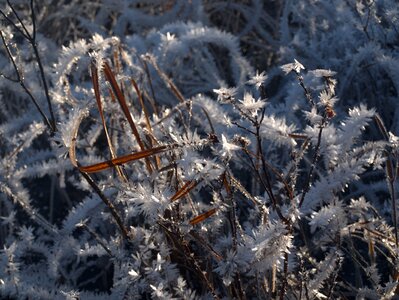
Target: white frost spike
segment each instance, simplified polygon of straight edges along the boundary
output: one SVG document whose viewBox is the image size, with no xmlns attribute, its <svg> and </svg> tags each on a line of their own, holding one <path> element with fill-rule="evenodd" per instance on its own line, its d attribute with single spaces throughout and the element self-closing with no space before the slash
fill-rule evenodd
<svg viewBox="0 0 399 300">
<path fill-rule="evenodd" d="M 336 75 L 336 72 L 334 71 L 323 69 L 317 69 L 310 72 L 313 73 L 314 76 L 319 77 L 332 77 Z"/>
<path fill-rule="evenodd" d="M 281 69 L 287 74 L 293 71 L 296 73 L 300 73 L 301 70 L 306 68 L 302 65 L 302 64 L 295 59 L 294 58 L 294 63 L 284 64 L 286 65 L 281 66 Z"/>
<path fill-rule="evenodd" d="M 389 132 L 389 140 L 390 144 L 394 147 L 398 147 L 399 143 L 399 139 L 397 135 L 396 137 L 392 132 Z"/>
<path fill-rule="evenodd" d="M 256 86 L 256 88 L 258 88 L 259 89 L 261 85 L 263 85 L 265 81 L 266 81 L 268 77 L 265 73 L 264 71 L 259 74 L 258 70 L 257 72 L 256 70 L 256 75 L 252 77 L 249 81 L 247 81 L 248 84 Z"/>
<path fill-rule="evenodd" d="M 166 35 L 162 34 L 161 35 L 162 40 L 168 42 L 174 41 L 176 37 L 175 35 L 170 33 L 171 32 L 167 32 Z"/>
<path fill-rule="evenodd" d="M 256 101 L 255 98 L 249 93 L 245 93 L 243 99 L 244 100 L 240 100 L 241 104 L 239 104 L 239 107 L 246 113 L 247 113 L 253 117 L 255 117 L 259 109 L 263 108 L 264 107 L 266 103 L 264 102 L 259 98 Z"/>
<path fill-rule="evenodd" d="M 217 100 L 223 103 L 231 102 L 234 98 L 237 92 L 237 89 L 235 88 L 230 88 L 222 87 L 218 89 L 213 89 L 213 92 L 217 94 Z"/>
<path fill-rule="evenodd" d="M 221 152 L 222 157 L 225 157 L 229 158 L 232 156 L 232 152 L 241 149 L 240 147 L 234 144 L 228 142 L 224 134 L 222 134 L 222 154 Z"/>
<path fill-rule="evenodd" d="M 136 272 L 136 271 L 132 269 L 132 270 L 129 271 L 128 274 L 135 279 L 136 278 L 140 275 Z"/>
</svg>

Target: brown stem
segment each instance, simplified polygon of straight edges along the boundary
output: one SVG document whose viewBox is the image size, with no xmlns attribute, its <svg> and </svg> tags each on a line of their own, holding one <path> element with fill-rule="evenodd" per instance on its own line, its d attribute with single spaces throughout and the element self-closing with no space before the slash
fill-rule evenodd
<svg viewBox="0 0 399 300">
<path fill-rule="evenodd" d="M 124 225 L 123 222 L 116 209 L 112 202 L 106 197 L 99 187 L 93 180 L 90 176 L 90 175 L 84 172 L 80 171 L 81 174 L 89 184 L 94 190 L 100 198 L 109 209 L 122 234 L 122 235 L 127 242 L 129 239 L 128 235 L 128 231 Z"/>
<path fill-rule="evenodd" d="M 326 119 L 327 118 L 323 118 L 323 120 L 319 130 L 317 143 L 316 146 L 315 151 L 310 168 L 305 184 L 305 186 L 299 202 L 299 207 L 301 207 L 304 201 L 306 195 L 310 189 L 310 185 L 314 174 L 314 170 L 320 156 L 320 150 L 322 133 Z"/>
<path fill-rule="evenodd" d="M 279 298 L 280 300 L 284 300 L 284 296 L 286 292 L 288 280 L 287 281 L 288 273 L 288 253 L 285 253 L 284 256 L 284 264 L 283 268 L 284 272 L 284 276 L 280 292 L 280 296 Z"/>
<path fill-rule="evenodd" d="M 255 123 L 256 131 L 256 136 L 257 144 L 261 160 L 261 164 L 264 175 L 266 182 L 266 191 L 268 195 L 272 202 L 273 207 L 276 211 L 279 217 L 283 222 L 283 223 L 287 225 L 289 224 L 289 220 L 284 217 L 278 205 L 277 200 L 273 192 L 270 175 L 269 174 L 267 165 L 264 155 L 262 144 L 262 140 L 260 134 L 260 125 L 263 120 L 263 119 L 265 111 L 264 109 L 262 115 L 260 122 L 259 123 L 256 119 Z"/>
</svg>

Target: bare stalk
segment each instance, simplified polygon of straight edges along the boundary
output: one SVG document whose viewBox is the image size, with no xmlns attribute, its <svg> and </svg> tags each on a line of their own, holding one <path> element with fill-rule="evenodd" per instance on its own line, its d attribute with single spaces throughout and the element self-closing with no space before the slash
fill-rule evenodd
<svg viewBox="0 0 399 300">
<path fill-rule="evenodd" d="M 319 130 L 317 143 L 316 146 L 315 151 L 307 178 L 306 180 L 304 189 L 302 193 L 301 198 L 299 202 L 299 207 L 301 207 L 304 201 L 306 195 L 310 188 L 311 182 L 313 178 L 314 172 L 314 170 L 320 156 L 320 151 L 322 132 L 324 127 L 325 121 L 325 119 L 323 119 L 322 123 Z"/>
<path fill-rule="evenodd" d="M 284 276 L 280 292 L 280 296 L 279 298 L 280 300 L 284 300 L 284 296 L 286 292 L 288 280 L 287 281 L 288 273 L 288 255 L 286 252 L 284 255 L 284 262 L 283 266 Z"/>
<path fill-rule="evenodd" d="M 6 76 L 2 74 L 3 77 L 13 82 L 17 83 L 21 84 L 20 85 L 31 100 L 43 118 L 43 119 L 47 126 L 51 129 L 53 128 L 50 121 L 49 120 L 39 105 L 37 101 L 31 92 L 25 84 L 22 76 L 9 47 L 6 41 L 2 31 L 0 29 L 0 35 L 8 56 L 9 56 L 11 62 L 15 71 L 16 77 L 16 79 L 11 78 Z"/>
<path fill-rule="evenodd" d="M 18 77 L 18 81 L 41 114 L 47 126 L 49 127 L 52 134 L 57 131 L 54 113 L 52 106 L 48 87 L 42 62 L 40 57 L 37 43 L 36 38 L 36 18 L 34 10 L 34 1 L 30 0 L 31 20 L 33 29 L 31 34 L 28 30 L 17 12 L 12 4 L 7 0 L 7 3 L 11 9 L 12 13 L 16 18 L 21 27 L 20 27 L 12 20 L 0 9 L 0 13 L 7 22 L 17 30 L 28 42 L 32 47 L 35 58 L 39 68 L 40 78 L 42 82 L 46 100 L 47 100 L 48 107 L 50 114 L 50 120 L 46 117 L 44 113 L 31 93 L 23 82 L 23 77 L 20 72 L 20 71 L 16 65 L 9 48 L 5 41 L 3 34 L 1 34 L 2 41 L 11 60 L 17 76 Z"/>
<path fill-rule="evenodd" d="M 98 186 L 88 174 L 84 172 L 80 171 L 81 174 L 89 184 L 94 190 L 100 198 L 109 209 L 122 234 L 122 235 L 127 242 L 129 239 L 128 235 L 128 231 L 124 225 L 121 218 L 116 210 L 115 206 L 113 204 L 104 194 Z"/>
<path fill-rule="evenodd" d="M 392 220 L 394 228 L 395 240 L 395 244 L 397 248 L 398 246 L 398 237 L 397 220 L 396 203 L 395 190 L 395 186 L 394 182 L 396 177 L 394 173 L 393 163 L 391 158 L 388 154 L 388 157 L 386 163 L 386 169 L 387 177 L 389 185 L 390 197 L 391 195 Z"/>
<path fill-rule="evenodd" d="M 255 120 L 256 135 L 257 145 L 259 152 L 259 153 L 261 160 L 261 164 L 264 175 L 266 182 L 266 191 L 268 195 L 272 202 L 272 204 L 277 213 L 279 217 L 283 222 L 284 224 L 288 225 L 289 223 L 288 219 L 285 218 L 282 213 L 279 206 L 278 205 L 277 200 L 273 192 L 272 183 L 271 185 L 271 180 L 266 161 L 264 155 L 262 144 L 262 139 L 260 135 L 260 125 L 262 122 L 264 118 L 265 113 L 265 109 L 263 109 L 261 118 L 259 122 Z"/>
</svg>

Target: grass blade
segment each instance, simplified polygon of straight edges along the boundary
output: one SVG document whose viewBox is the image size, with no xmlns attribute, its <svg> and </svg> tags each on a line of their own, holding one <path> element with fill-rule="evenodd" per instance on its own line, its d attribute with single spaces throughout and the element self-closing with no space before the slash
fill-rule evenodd
<svg viewBox="0 0 399 300">
<path fill-rule="evenodd" d="M 164 81 L 170 89 L 172 92 L 181 103 L 185 103 L 186 101 L 183 95 L 177 87 L 173 82 L 159 67 L 154 58 L 148 55 L 144 58 L 149 61 L 155 69 L 159 75 Z"/>
<path fill-rule="evenodd" d="M 217 208 L 214 208 L 196 217 L 191 220 L 190 219 L 190 224 L 193 225 L 195 225 L 205 220 L 216 213 L 217 212 Z"/>
<path fill-rule="evenodd" d="M 171 201 L 172 202 L 177 200 L 185 196 L 186 195 L 200 183 L 195 180 L 189 180 L 172 196 Z"/>
<path fill-rule="evenodd" d="M 87 173 L 80 170 L 81 175 L 85 178 L 88 183 L 94 190 L 100 198 L 109 209 L 116 223 L 120 230 L 123 237 L 128 241 L 129 239 L 128 231 L 123 222 L 122 219 L 116 209 L 112 202 L 106 197 L 99 187 Z"/>
<path fill-rule="evenodd" d="M 115 151 L 112 145 L 111 138 L 110 138 L 106 124 L 101 101 L 101 97 L 99 85 L 98 72 L 96 65 L 95 66 L 94 61 L 91 65 L 91 75 L 95 96 L 102 123 L 106 137 L 111 156 L 111 160 L 112 159 L 116 158 Z M 127 182 L 127 178 L 122 169 L 120 166 L 116 166 L 115 168 L 119 177 L 124 181 Z"/>
<path fill-rule="evenodd" d="M 80 125 L 84 118 L 88 115 L 88 111 L 85 111 L 81 113 L 75 121 L 74 125 L 73 125 L 71 138 L 69 150 L 69 157 L 71 162 L 73 166 L 78 167 L 78 163 L 76 157 L 76 143 L 79 129 Z"/>
<path fill-rule="evenodd" d="M 139 88 L 136 82 L 132 77 L 130 80 L 137 94 L 139 102 L 143 112 L 144 112 L 146 124 L 147 129 L 152 133 L 152 128 L 150 123 L 149 114 L 144 104 L 143 98 Z"/>
<path fill-rule="evenodd" d="M 79 166 L 79 170 L 83 172 L 89 173 L 93 173 L 101 171 L 120 165 L 133 161 L 138 160 L 143 158 L 147 158 L 150 156 L 164 152 L 171 148 L 170 146 L 165 145 L 157 147 L 138 152 L 122 156 L 106 161 L 88 166 Z"/>
<path fill-rule="evenodd" d="M 152 127 L 150 121 L 149 114 L 144 104 L 143 98 L 139 88 L 136 82 L 133 78 L 130 78 L 131 82 L 137 94 L 140 105 L 145 117 L 146 126 L 148 131 L 150 135 L 151 141 L 151 147 L 153 146 L 152 142 L 156 143 L 156 141 L 153 135 L 153 132 Z M 159 169 L 161 162 L 158 156 L 155 156 L 155 160 L 157 169 Z"/>
<path fill-rule="evenodd" d="M 141 150 L 144 151 L 145 147 L 140 137 L 139 133 L 128 108 L 124 95 L 120 88 L 112 71 L 108 63 L 104 62 L 103 66 L 104 73 L 107 80 L 109 82 L 116 97 L 129 124 Z M 150 161 L 146 158 L 146 165 L 149 172 L 152 173 L 152 169 Z"/>
</svg>

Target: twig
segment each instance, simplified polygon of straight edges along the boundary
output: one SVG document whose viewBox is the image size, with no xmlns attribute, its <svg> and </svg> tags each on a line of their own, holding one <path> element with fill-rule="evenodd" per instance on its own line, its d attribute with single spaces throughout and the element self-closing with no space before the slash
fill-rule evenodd
<svg viewBox="0 0 399 300">
<path fill-rule="evenodd" d="M 87 173 L 80 171 L 80 173 L 94 190 L 107 207 L 109 208 L 111 213 L 121 232 L 125 240 L 127 241 L 129 240 L 128 231 L 124 225 L 121 218 L 116 210 L 115 206 L 113 204 L 104 194 L 99 187 Z"/>
<path fill-rule="evenodd" d="M 79 225 L 85 229 L 85 230 L 89 232 L 89 233 L 99 244 L 107 253 L 109 256 L 114 258 L 114 256 L 111 251 L 101 239 L 97 234 L 97 233 L 92 230 L 84 223 L 83 223 Z"/>
<path fill-rule="evenodd" d="M 28 39 L 28 37 L 25 32 L 20 29 L 5 13 L 1 10 L 0 9 L 0 14 L 18 31 L 24 38 Z M 15 14 L 15 12 L 14 8 L 10 5 L 9 1 L 7 1 L 7 2 L 14 14 Z M 24 26 L 20 19 L 18 15 L 16 15 L 17 18 L 21 24 L 24 29 Z"/>
<path fill-rule="evenodd" d="M 22 21 L 17 12 L 9 0 L 7 0 L 7 3 L 20 24 L 22 29 L 18 27 L 16 23 L 11 20 L 1 9 L 0 14 L 25 38 L 32 47 L 35 58 L 39 68 L 40 77 L 42 82 L 47 103 L 50 114 L 51 120 L 47 118 L 39 106 L 31 93 L 27 88 L 23 82 L 23 77 L 15 63 L 10 51 L 1 32 L 1 36 L 3 43 L 10 58 L 12 62 L 18 78 L 18 81 L 31 99 L 43 117 L 47 125 L 50 129 L 52 134 L 57 131 L 55 118 L 50 98 L 48 86 L 46 80 L 43 65 L 39 53 L 36 40 L 36 18 L 34 10 L 34 1 L 30 0 L 31 17 L 33 30 L 32 34 L 30 34 L 24 23 Z"/>
<path fill-rule="evenodd" d="M 279 217 L 283 222 L 283 223 L 287 225 L 289 224 L 289 220 L 283 216 L 279 206 L 278 205 L 277 200 L 273 192 L 270 175 L 269 174 L 266 161 L 264 155 L 262 143 L 262 139 L 260 135 L 260 124 L 262 123 L 255 120 L 256 135 L 257 144 L 261 160 L 261 164 L 262 168 L 266 181 L 266 191 L 268 195 L 272 202 L 273 207 L 276 211 Z M 263 121 L 265 110 L 263 110 L 261 118 L 261 121 Z"/>
<path fill-rule="evenodd" d="M 3 75 L 3 77 L 17 83 L 17 81 L 29 97 L 43 118 L 44 121 L 49 128 L 53 131 L 51 123 L 39 105 L 35 98 L 31 92 L 25 84 L 23 80 L 23 78 L 11 52 L 11 51 L 6 41 L 2 31 L 0 29 L 0 34 L 1 38 L 6 50 L 7 54 L 9 57 L 15 71 L 17 78 L 13 79 Z"/>
<path fill-rule="evenodd" d="M 394 183 L 396 178 L 395 174 L 392 160 L 390 156 L 391 155 L 388 155 L 386 163 L 386 171 L 389 184 L 389 188 L 391 199 L 392 207 L 391 205 L 392 211 L 392 219 L 394 228 L 395 240 L 395 244 L 397 248 L 398 246 L 398 236 L 397 219 L 395 189 L 395 185 Z"/>
<path fill-rule="evenodd" d="M 297 78 L 299 82 L 300 85 L 304 91 L 305 96 L 308 101 L 311 105 L 313 108 L 315 105 L 315 104 L 312 98 L 311 94 L 307 88 L 306 87 L 304 83 L 303 78 L 298 71 L 297 73 L 296 71 Z"/>
<path fill-rule="evenodd" d="M 152 102 L 154 102 L 153 105 L 154 113 L 158 116 L 159 116 L 159 112 L 156 105 L 155 106 L 155 102 L 157 102 L 155 95 L 154 89 L 152 83 L 152 81 L 150 73 L 147 62 L 144 60 L 139 56 L 138 57 L 139 60 L 142 64 L 147 77 L 150 88 L 151 94 L 151 96 L 153 100 Z"/>
<path fill-rule="evenodd" d="M 181 249 L 180 254 L 184 256 L 184 258 L 192 264 L 193 269 L 197 271 L 198 275 L 203 279 L 209 291 L 212 295 L 214 299 L 218 300 L 221 298 L 217 294 L 215 289 L 206 274 L 208 274 L 202 270 L 200 265 L 187 243 L 182 237 L 182 235 L 177 232 L 173 232 L 164 224 L 158 221 L 157 224 L 161 226 L 165 231 L 171 242 L 175 245 L 177 249 Z"/>
<path fill-rule="evenodd" d="M 253 169 L 258 177 L 262 185 L 269 197 L 272 201 L 272 204 L 280 218 L 282 219 L 284 223 L 288 223 L 288 220 L 283 216 L 279 207 L 275 206 L 270 194 L 269 193 L 268 185 L 264 182 L 263 178 L 260 173 L 258 169 L 255 165 L 250 155 L 250 153 L 247 149 L 243 147 L 244 153 L 246 153 Z M 261 212 L 263 212 L 263 209 L 261 209 Z"/>
<path fill-rule="evenodd" d="M 237 127 L 251 134 L 256 135 L 256 132 L 253 131 L 239 124 L 235 121 L 232 121 L 232 124 L 236 125 Z"/>
<path fill-rule="evenodd" d="M 230 184 L 227 179 L 225 174 L 223 177 L 223 181 L 227 196 L 231 203 L 231 209 L 229 210 L 228 219 L 231 227 L 233 242 L 233 251 L 237 251 L 237 247 L 238 243 L 237 238 L 237 229 L 239 225 L 239 223 L 237 219 L 236 210 L 236 204 L 233 198 L 233 195 L 232 190 Z M 239 271 L 237 271 L 235 275 L 234 281 L 236 288 L 236 292 L 239 296 L 240 299 L 246 299 L 245 293 L 243 288 Z"/>
<path fill-rule="evenodd" d="M 284 255 L 284 263 L 283 268 L 284 272 L 284 276 L 280 292 L 280 296 L 279 298 L 280 300 L 284 300 L 284 294 L 285 296 L 288 280 L 287 281 L 288 273 L 288 255 L 286 252 Z"/>
<path fill-rule="evenodd" d="M 308 175 L 306 180 L 304 189 L 302 193 L 301 198 L 299 202 L 299 207 L 301 207 L 304 201 L 306 195 L 310 189 L 310 185 L 314 174 L 314 170 L 320 156 L 320 151 L 322 132 L 326 121 L 326 117 L 324 117 L 320 126 L 317 143 L 316 145 L 315 152 L 313 158 Z"/>
</svg>

